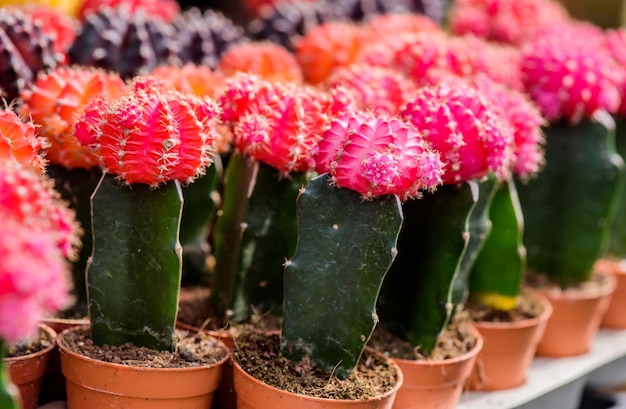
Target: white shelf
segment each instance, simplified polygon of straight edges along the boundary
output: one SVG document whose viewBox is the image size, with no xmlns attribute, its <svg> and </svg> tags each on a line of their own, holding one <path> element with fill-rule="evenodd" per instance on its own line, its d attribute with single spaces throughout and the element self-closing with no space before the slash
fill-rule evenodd
<svg viewBox="0 0 626 409">
<path fill-rule="evenodd" d="M 583 355 L 574 357 L 554 358 L 535 357 L 529 370 L 526 383 L 519 387 L 502 391 L 484 392 L 466 391 L 462 395 L 457 409 L 511 409 L 523 406 L 548 394 L 560 388 L 565 389 L 569 385 L 583 378 L 591 372 L 621 358 L 626 357 L 626 330 L 615 330 L 601 329 L 595 338 L 589 352 Z"/>
</svg>

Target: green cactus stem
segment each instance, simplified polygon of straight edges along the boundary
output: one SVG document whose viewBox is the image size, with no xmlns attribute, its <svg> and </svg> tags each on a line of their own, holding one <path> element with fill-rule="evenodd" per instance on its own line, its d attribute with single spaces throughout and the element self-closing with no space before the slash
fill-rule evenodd
<svg viewBox="0 0 626 409">
<path fill-rule="evenodd" d="M 463 254 L 458 273 L 454 280 L 453 285 L 452 301 L 455 308 L 465 303 L 469 294 L 469 284 L 470 274 L 476 259 L 480 253 L 482 248 L 491 232 L 492 226 L 492 222 L 489 216 L 490 207 L 499 185 L 499 182 L 494 174 L 490 174 L 486 179 L 478 183 L 479 189 L 478 201 L 471 211 L 469 218 L 469 239 L 466 251 Z"/>
<path fill-rule="evenodd" d="M 87 279 L 92 336 L 96 345 L 120 345 L 130 341 L 136 345 L 159 350 L 174 350 L 173 334 L 176 322 L 182 263 L 181 250 L 178 237 L 183 201 L 180 182 L 170 181 L 154 190 L 145 184 L 121 185 L 113 175 L 104 174 L 92 197 L 93 254 L 87 269 Z"/>
<path fill-rule="evenodd" d="M 10 381 L 8 371 L 2 361 L 7 357 L 7 345 L 0 339 L 0 408 L 5 409 L 19 409 L 18 402 L 18 392 L 16 387 Z"/>
<path fill-rule="evenodd" d="M 199 284 L 207 282 L 209 272 L 206 263 L 210 250 L 208 240 L 209 232 L 216 215 L 219 202 L 218 186 L 223 174 L 222 162 L 219 156 L 214 156 L 213 164 L 206 169 L 206 173 L 192 183 L 182 187 L 184 201 L 179 238 L 183 251 L 183 282 L 190 284 Z"/>
<path fill-rule="evenodd" d="M 471 300 L 487 307 L 503 311 L 509 311 L 516 307 L 520 293 L 526 269 L 526 251 L 522 242 L 523 226 L 523 217 L 515 185 L 512 179 L 499 184 L 489 212 L 489 217 L 492 223 L 492 230 L 475 262 L 469 278 L 469 291 Z"/>
<path fill-rule="evenodd" d="M 72 294 L 75 298 L 74 305 L 66 313 L 70 315 L 77 314 L 81 316 L 87 316 L 87 303 L 86 274 L 87 263 L 92 251 L 91 207 L 90 198 L 102 176 L 102 171 L 98 168 L 88 170 L 79 168 L 71 169 L 51 164 L 46 169 L 47 173 L 54 181 L 55 189 L 76 213 L 76 218 L 80 225 L 83 232 L 81 238 L 82 245 L 79 251 L 77 260 L 72 261 L 71 270 L 73 287 Z"/>
<path fill-rule="evenodd" d="M 263 313 L 268 312 L 280 314 L 283 302 L 283 263 L 294 254 L 297 239 L 296 200 L 300 188 L 307 182 L 304 173 L 293 173 L 287 178 L 280 176 L 277 170 L 260 162 L 255 162 L 243 155 L 235 154 L 231 159 L 227 168 L 223 208 L 223 212 L 216 224 L 215 241 L 217 262 L 210 300 L 223 316 L 236 322 L 244 322 L 255 312 Z"/>
<path fill-rule="evenodd" d="M 381 324 L 393 333 L 409 342 L 420 349 L 421 353 L 428 355 L 435 347 L 439 335 L 450 321 L 454 310 L 452 296 L 455 282 L 470 239 L 470 222 L 472 212 L 478 201 L 479 189 L 477 181 L 471 181 L 458 185 L 442 185 L 432 194 L 425 194 L 422 199 L 403 202 L 404 222 L 398 242 L 398 256 L 392 266 L 383 285 L 379 306 Z"/>
<path fill-rule="evenodd" d="M 624 185 L 626 182 L 626 178 L 622 178 L 621 192 L 617 206 L 616 215 L 611 229 L 611 233 L 607 252 L 613 256 L 621 258 L 626 257 L 626 188 Z M 616 148 L 618 153 L 622 158 L 626 157 L 626 118 L 620 117 L 616 117 Z"/>
<path fill-rule="evenodd" d="M 296 252 L 285 268 L 284 288 L 285 294 L 281 350 L 284 356 L 297 362 L 305 353 L 323 369 L 331 371 L 340 378 L 346 378 L 356 366 L 378 320 L 375 307 L 383 280 L 396 254 L 396 242 L 402 223 L 402 212 L 399 200 L 396 196 L 389 195 L 366 201 L 355 191 L 330 186 L 328 175 L 322 175 L 314 179 L 298 198 L 297 206 L 298 238 Z"/>
<path fill-rule="evenodd" d="M 614 120 L 604 111 L 598 111 L 593 119 L 584 119 L 579 124 L 572 126 L 566 123 L 552 124 L 544 129 L 546 137 L 545 167 L 539 175 L 527 183 L 518 183 L 517 188 L 525 222 L 524 240 L 527 250 L 528 270 L 547 276 L 564 288 L 589 280 L 593 274 L 593 265 L 608 243 L 610 228 L 615 212 L 624 174 L 623 160 L 615 150 Z"/>
</svg>

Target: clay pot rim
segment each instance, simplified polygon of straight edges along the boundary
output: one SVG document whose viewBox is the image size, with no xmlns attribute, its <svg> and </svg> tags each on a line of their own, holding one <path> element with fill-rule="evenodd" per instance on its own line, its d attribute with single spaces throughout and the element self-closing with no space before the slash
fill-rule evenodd
<svg viewBox="0 0 626 409">
<path fill-rule="evenodd" d="M 395 362 L 418 365 L 432 366 L 446 364 L 453 364 L 471 359 L 479 353 L 483 349 L 484 340 L 475 323 L 468 321 L 463 323 L 463 325 L 467 325 L 475 336 L 476 338 L 476 343 L 473 348 L 464 354 L 457 357 L 445 359 L 440 359 L 435 360 L 425 359 L 426 360 L 391 358 Z"/>
<path fill-rule="evenodd" d="M 38 328 L 46 332 L 51 337 L 51 341 L 49 346 L 34 353 L 16 357 L 7 357 L 2 360 L 7 364 L 13 364 L 28 360 L 37 357 L 42 356 L 48 353 L 55 348 L 58 337 L 57 332 L 46 324 L 42 323 L 38 324 Z"/>
<path fill-rule="evenodd" d="M 288 395 L 294 397 L 305 397 L 308 401 L 324 403 L 333 402 L 341 402 L 347 404 L 361 404 L 364 402 L 369 402 L 382 400 L 396 393 L 404 383 L 404 376 L 400 367 L 394 360 L 377 351 L 370 347 L 365 348 L 372 353 L 378 354 L 389 362 L 396 369 L 397 377 L 396 385 L 388 391 L 380 395 L 363 400 L 361 399 L 347 400 L 315 397 L 296 393 L 284 390 L 268 384 L 254 377 L 246 372 L 238 363 L 235 359 L 232 359 L 233 364 L 241 374 L 249 381 L 257 382 L 263 385 L 263 387 L 268 388 L 276 392 Z"/>
<path fill-rule="evenodd" d="M 472 322 L 477 328 L 490 329 L 518 329 L 532 327 L 547 321 L 551 316 L 553 312 L 553 307 L 548 298 L 543 293 L 536 291 L 532 291 L 529 296 L 533 297 L 543 305 L 544 311 L 538 316 L 514 322 L 496 322 L 484 321 Z"/>
<path fill-rule="evenodd" d="M 617 286 L 617 279 L 613 274 L 599 271 L 595 273 L 606 277 L 606 282 L 598 291 L 590 292 L 583 292 L 583 291 L 567 289 L 563 290 L 544 290 L 536 289 L 536 291 L 545 296 L 550 300 L 591 300 L 608 296 L 616 290 Z"/>
<path fill-rule="evenodd" d="M 606 271 L 602 270 L 599 272 L 611 275 L 626 276 L 626 257 L 621 257 L 617 258 L 613 257 L 603 257 L 598 260 L 598 262 L 607 263 L 611 265 L 611 271 Z M 619 266 L 623 264 L 624 268 Z"/>
<path fill-rule="evenodd" d="M 156 373 L 161 372 L 167 373 L 168 372 L 194 372 L 203 371 L 223 364 L 230 359 L 230 349 L 219 339 L 215 339 L 226 352 L 226 355 L 222 359 L 211 364 L 205 364 L 191 367 L 169 368 L 155 368 L 120 364 L 98 360 L 71 350 L 63 338 L 64 334 L 74 330 L 86 327 L 87 326 L 78 326 L 73 328 L 69 328 L 61 332 L 56 338 L 56 344 L 62 352 L 80 359 L 82 359 L 94 365 L 104 365 L 127 370 L 130 369 L 142 372 L 152 372 Z"/>
</svg>

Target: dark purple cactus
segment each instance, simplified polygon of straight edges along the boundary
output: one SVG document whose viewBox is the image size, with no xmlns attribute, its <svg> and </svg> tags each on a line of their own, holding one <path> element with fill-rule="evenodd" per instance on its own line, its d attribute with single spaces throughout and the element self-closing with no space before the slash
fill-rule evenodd
<svg viewBox="0 0 626 409">
<path fill-rule="evenodd" d="M 221 56 L 228 47 L 245 39 L 243 28 L 237 25 L 231 20 L 220 12 L 208 9 L 202 12 L 197 8 L 192 8 L 180 14 L 173 22 L 181 45 L 179 57 L 183 63 L 193 63 L 197 65 L 204 65 L 215 68 Z"/>
<path fill-rule="evenodd" d="M 343 18 L 355 21 L 364 21 L 375 15 L 396 12 L 412 12 L 424 14 L 440 24 L 450 2 L 449 0 L 338 0 L 334 2 L 328 0 L 328 2 L 335 5 L 335 12 L 339 18 Z"/>
<path fill-rule="evenodd" d="M 2 95 L 7 101 L 11 101 L 18 97 L 20 92 L 33 83 L 36 79 L 38 72 L 56 68 L 62 57 L 54 52 L 53 39 L 48 35 L 43 33 L 40 24 L 35 22 L 28 16 L 15 9 L 0 8 L 0 88 L 4 91 Z"/>
<path fill-rule="evenodd" d="M 143 12 L 130 14 L 126 8 L 103 8 L 98 11 L 87 15 L 76 38 L 69 51 L 70 63 L 94 66 L 118 72 L 122 78 L 130 78 L 137 75 L 146 74 L 160 65 L 181 63 L 178 57 L 180 44 L 176 36 L 176 31 L 172 25 L 158 19 L 146 16 Z"/>
</svg>

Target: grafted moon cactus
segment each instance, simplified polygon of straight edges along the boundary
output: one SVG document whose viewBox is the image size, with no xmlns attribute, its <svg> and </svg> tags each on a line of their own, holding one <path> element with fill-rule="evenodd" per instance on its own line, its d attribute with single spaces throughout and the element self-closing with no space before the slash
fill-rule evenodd
<svg viewBox="0 0 626 409">
<path fill-rule="evenodd" d="M 78 27 L 78 21 L 69 15 L 58 9 L 44 6 L 38 6 L 30 5 L 20 9 L 23 13 L 30 16 L 35 22 L 40 24 L 42 32 L 47 35 L 52 39 L 54 51 L 60 56 L 60 64 L 63 65 L 67 64 L 69 58 L 67 53 L 75 38 Z"/>
</svg>

